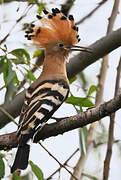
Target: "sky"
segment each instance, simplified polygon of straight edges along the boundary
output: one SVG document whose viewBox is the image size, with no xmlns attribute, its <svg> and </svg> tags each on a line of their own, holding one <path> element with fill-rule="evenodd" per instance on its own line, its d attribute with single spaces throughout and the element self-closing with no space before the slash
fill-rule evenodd
<svg viewBox="0 0 121 180">
<path fill-rule="evenodd" d="M 88 46 L 102 37 L 106 35 L 106 32 L 108 23 L 108 19 L 110 16 L 114 0 L 108 0 L 92 17 L 86 20 L 83 24 L 79 25 L 79 33 L 81 40 L 80 45 Z M 78 128 L 77 129 L 56 137 L 52 137 L 42 142 L 42 144 L 59 160 L 62 164 L 79 146 Z M 0 33 L 0 38 L 4 37 L 4 36 L 9 30 L 15 22 L 14 20 L 19 17 L 25 8 L 27 3 L 14 2 L 8 5 L 2 5 L 0 8 L 0 31 L 3 33 Z M 56 161 L 51 158 L 38 144 L 32 144 L 31 148 L 30 159 L 40 167 L 44 173 L 45 177 L 48 177 L 59 166 Z M 116 74 L 116 69 L 119 61 L 121 48 L 118 49 L 110 53 L 109 58 L 109 64 L 108 73 L 106 79 L 104 94 L 104 101 L 110 100 L 114 95 L 115 80 Z M 102 179 L 102 173 L 103 161 L 105 157 L 106 146 L 104 145 L 99 147 L 90 153 L 86 164 L 86 168 L 85 172 L 96 176 L 100 179 Z M 7 43 L 9 50 L 16 48 L 23 48 L 23 41 L 26 45 L 26 49 L 29 51 L 30 49 L 32 54 L 36 48 L 31 49 L 31 45 L 24 37 L 24 33 L 20 31 L 22 25 L 18 25 L 12 32 L 10 38 L 8 38 Z M 84 1 L 76 0 L 73 8 L 70 13 L 74 15 L 75 21 L 77 21 L 83 17 L 92 9 L 101 1 L 97 0 L 86 0 Z M 112 161 L 117 163 L 111 163 L 111 172 L 109 180 L 119 179 L 121 176 L 120 166 L 121 164 L 121 158 L 119 158 L 120 152 L 117 147 L 117 145 L 114 145 L 114 152 L 112 157 Z M 86 68 L 84 71 L 90 85 L 94 84 L 97 85 L 97 76 L 99 73 L 101 60 Z M 76 114 L 76 113 L 72 105 L 64 104 L 60 108 L 53 116 L 62 116 L 60 117 L 68 116 Z M 115 139 L 121 139 L 121 135 L 120 130 L 121 129 L 120 118 L 121 110 L 116 114 L 115 125 Z M 74 82 L 71 86 L 71 90 L 75 96 L 84 96 L 85 94 L 81 88 L 78 90 L 77 86 L 81 86 L 78 82 Z M 36 12 L 36 7 L 34 7 L 28 17 L 24 19 L 23 23 L 32 21 L 31 20 L 35 20 Z M 11 132 L 16 130 L 16 126 L 11 123 L 1 130 L 1 135 L 2 133 Z M 120 10 L 121 12 L 121 4 L 120 2 L 119 12 L 114 27 L 114 31 L 120 27 L 121 17 Z M 62 168 L 60 180 L 69 179 L 70 175 Z M 56 7 L 60 8 L 60 1 L 55 1 L 55 4 L 50 3 L 47 7 L 49 11 L 51 8 Z M 79 156 L 79 151 L 69 163 L 69 165 L 73 167 L 77 161 Z M 107 117 L 104 121 L 107 129 L 109 121 Z M 8 168 L 6 171 L 6 176 L 10 174 Z M 12 160 L 11 156 L 8 156 L 9 163 Z M 15 156 L 16 149 L 11 150 Z M 23 174 L 30 170 L 29 166 Z M 1 98 L 1 104 L 5 100 Z M 58 176 L 54 176 L 53 179 L 57 179 Z M 83 180 L 88 180 L 88 178 L 84 177 Z M 19 10 L 17 13 L 16 10 L 19 6 Z M 4 94 L 4 90 L 0 93 Z M 96 130 L 100 132 L 100 128 Z M 89 166 L 89 162 L 91 162 L 91 166 Z M 4 19 L 7 22 L 3 23 Z M 39 71 L 36 76 L 41 72 Z M 61 1 L 62 4 L 65 1 Z M 53 2 L 51 1 L 45 1 L 48 2 Z M 8 178 L 4 178 L 5 180 Z M 74 56 L 74 54 L 71 55 Z"/>
</svg>

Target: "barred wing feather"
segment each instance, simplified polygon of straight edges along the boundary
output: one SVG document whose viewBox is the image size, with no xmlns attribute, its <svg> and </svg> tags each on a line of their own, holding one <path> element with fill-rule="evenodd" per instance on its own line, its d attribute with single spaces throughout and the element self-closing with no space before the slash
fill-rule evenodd
<svg viewBox="0 0 121 180">
<path fill-rule="evenodd" d="M 50 81 L 45 81 L 38 85 L 36 88 L 32 89 L 31 87 L 27 90 L 23 108 L 22 109 L 19 125 L 18 132 L 17 134 L 19 138 L 19 144 L 24 144 L 38 132 L 43 126 L 51 117 L 53 114 L 60 106 L 65 100 L 67 98 L 69 90 L 68 84 L 63 80 L 48 80 Z"/>
</svg>

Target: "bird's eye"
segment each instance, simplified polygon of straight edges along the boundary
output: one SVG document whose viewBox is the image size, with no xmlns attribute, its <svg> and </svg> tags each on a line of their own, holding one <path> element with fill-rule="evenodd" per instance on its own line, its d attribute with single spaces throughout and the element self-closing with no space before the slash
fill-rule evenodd
<svg viewBox="0 0 121 180">
<path fill-rule="evenodd" d="M 61 48 L 65 47 L 64 46 L 64 44 L 62 43 L 58 43 L 58 47 Z"/>
</svg>

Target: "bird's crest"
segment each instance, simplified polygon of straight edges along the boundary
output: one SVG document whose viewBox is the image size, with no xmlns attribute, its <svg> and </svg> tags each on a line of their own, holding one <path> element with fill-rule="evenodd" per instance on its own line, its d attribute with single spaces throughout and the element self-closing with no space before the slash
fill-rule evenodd
<svg viewBox="0 0 121 180">
<path fill-rule="evenodd" d="M 55 8 L 55 10 L 53 7 L 52 12 L 52 13 L 47 12 L 49 11 L 43 10 L 43 11 L 45 15 L 42 17 L 38 15 L 37 16 L 38 19 L 42 22 L 43 26 L 37 26 L 33 24 L 29 25 L 31 26 L 28 31 L 25 32 L 28 33 L 24 36 L 28 38 L 28 40 L 33 40 L 35 45 L 42 48 L 46 48 L 47 45 L 54 42 L 61 42 L 68 45 L 73 45 L 79 42 L 78 27 L 75 26 L 74 19 L 72 15 L 69 15 L 67 18 L 59 9 Z"/>
</svg>

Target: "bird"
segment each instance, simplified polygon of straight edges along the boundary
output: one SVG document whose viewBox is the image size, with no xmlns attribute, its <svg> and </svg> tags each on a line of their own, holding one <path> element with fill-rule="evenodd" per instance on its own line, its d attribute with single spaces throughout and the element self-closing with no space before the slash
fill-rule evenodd
<svg viewBox="0 0 121 180">
<path fill-rule="evenodd" d="M 14 162 L 11 168 L 11 174 L 17 170 L 23 170 L 27 168 L 28 164 L 29 154 L 30 150 L 30 146 L 28 142 L 31 138 L 34 143 L 34 139 L 37 133 L 42 130 L 47 121 L 51 118 L 54 113 L 62 104 L 67 98 L 69 93 L 69 81 L 67 77 L 66 66 L 66 62 L 70 53 L 73 51 L 83 51 L 87 52 L 91 51 L 87 48 L 76 45 L 80 40 L 78 33 L 78 27 L 75 26 L 74 18 L 73 15 L 66 16 L 57 8 L 52 8 L 52 12 L 48 12 L 47 10 L 43 9 L 43 17 L 37 14 L 37 18 L 41 23 L 43 25 L 39 26 L 34 24 L 30 24 L 30 26 L 26 33 L 25 37 L 29 40 L 33 41 L 33 45 L 37 46 L 39 48 L 45 48 L 45 56 L 43 64 L 43 69 L 40 75 L 30 86 L 26 91 L 25 96 L 24 103 L 21 110 L 18 128 L 17 133 L 18 147 Z"/>
</svg>

